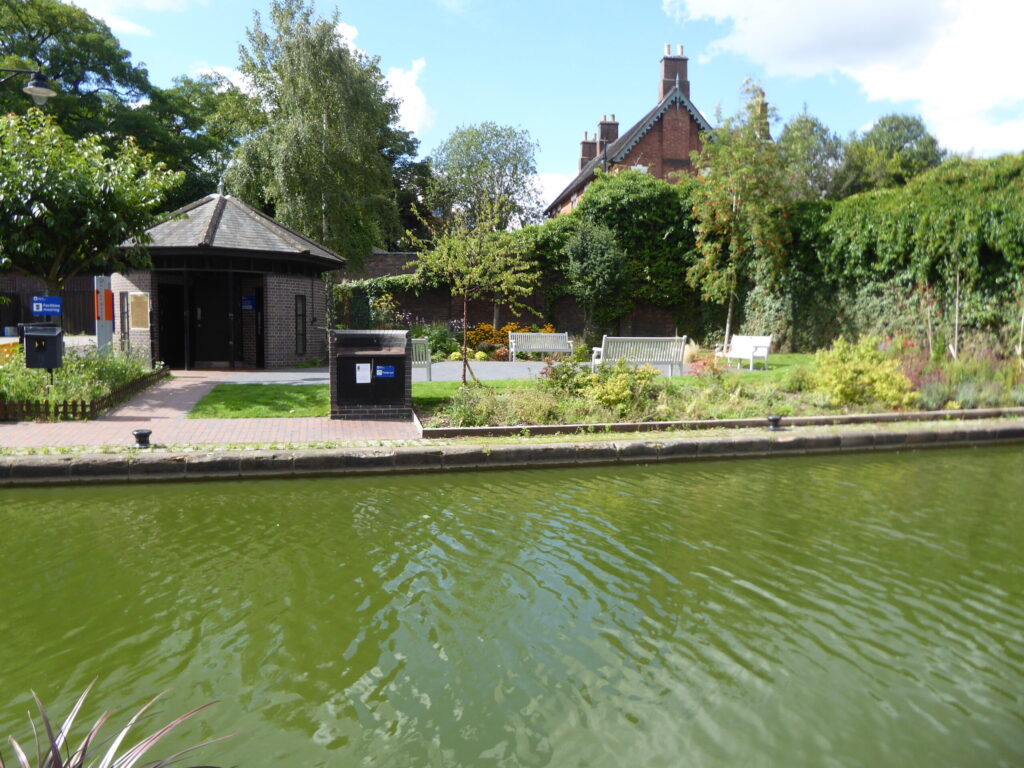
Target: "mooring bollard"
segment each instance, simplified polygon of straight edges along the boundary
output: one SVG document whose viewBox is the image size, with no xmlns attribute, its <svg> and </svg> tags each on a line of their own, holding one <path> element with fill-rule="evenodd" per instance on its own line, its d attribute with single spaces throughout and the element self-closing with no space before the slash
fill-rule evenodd
<svg viewBox="0 0 1024 768">
<path fill-rule="evenodd" d="M 772 431 L 778 431 L 781 429 L 780 424 L 782 416 L 776 415 L 771 415 L 766 418 L 769 424 L 769 429 Z"/>
<path fill-rule="evenodd" d="M 136 440 L 136 447 L 143 448 L 148 448 L 152 447 L 150 443 L 150 437 L 152 433 L 152 430 L 146 429 L 138 429 L 131 431 Z"/>
</svg>

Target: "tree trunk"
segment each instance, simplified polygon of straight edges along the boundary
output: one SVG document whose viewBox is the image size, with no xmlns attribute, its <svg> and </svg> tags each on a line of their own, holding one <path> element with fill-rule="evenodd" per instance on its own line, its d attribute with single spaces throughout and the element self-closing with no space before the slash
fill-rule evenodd
<svg viewBox="0 0 1024 768">
<path fill-rule="evenodd" d="M 731 289 L 729 293 L 726 324 L 724 344 L 728 345 L 730 341 L 731 328 L 733 311 L 734 299 L 735 294 Z"/>
<path fill-rule="evenodd" d="M 499 329 L 499 304 L 496 300 L 493 304 L 492 325 L 495 329 Z"/>
<path fill-rule="evenodd" d="M 467 353 L 468 312 L 468 298 L 463 296 L 463 330 L 462 353 L 462 375 L 461 377 L 462 387 L 466 387 Z"/>
<path fill-rule="evenodd" d="M 955 315 L 954 322 L 954 338 L 950 350 L 954 359 L 958 358 L 959 345 L 960 307 L 960 297 L 961 287 L 960 272 L 958 271 L 956 277 Z"/>
</svg>

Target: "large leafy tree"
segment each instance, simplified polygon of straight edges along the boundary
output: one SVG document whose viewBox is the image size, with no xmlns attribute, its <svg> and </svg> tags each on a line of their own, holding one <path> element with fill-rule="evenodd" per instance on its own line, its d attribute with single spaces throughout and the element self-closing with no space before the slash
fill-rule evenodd
<svg viewBox="0 0 1024 768">
<path fill-rule="evenodd" d="M 434 174 L 428 198 L 430 205 L 446 214 L 454 211 L 470 221 L 493 218 L 493 226 L 500 230 L 532 223 L 539 217 L 540 197 L 535 183 L 536 169 L 535 154 L 537 146 L 526 130 L 486 122 L 458 128 L 440 145 L 431 158 Z"/>
<path fill-rule="evenodd" d="M 941 164 L 948 154 L 929 132 L 921 119 L 916 116 L 893 114 L 880 118 L 875 125 L 861 137 L 851 139 L 847 145 L 844 162 L 839 178 L 839 196 L 843 197 L 867 190 L 903 186 L 916 176 Z"/>
<path fill-rule="evenodd" d="M 692 195 L 698 258 L 687 274 L 693 285 L 700 288 L 705 299 L 727 304 L 725 339 L 731 336 L 734 303 L 740 285 L 769 277 L 781 266 L 788 235 L 780 205 L 784 192 L 784 175 L 780 149 L 770 136 L 769 125 L 773 112 L 767 104 L 762 89 L 749 82 L 745 88 L 747 102 L 738 114 L 725 120 L 705 138 L 702 150 L 693 156 L 694 167 L 700 169 Z"/>
<path fill-rule="evenodd" d="M 675 306 L 684 301 L 688 292 L 685 275 L 693 257 L 694 240 L 690 210 L 693 182 L 688 176 L 675 185 L 638 170 L 625 170 L 612 174 L 600 174 L 588 187 L 574 214 L 610 230 L 624 255 L 621 279 L 615 283 L 619 288 L 611 302 L 619 316 L 628 311 L 637 300 L 647 300 L 661 306 Z"/>
<path fill-rule="evenodd" d="M 565 245 L 565 273 L 568 280 L 569 290 L 584 311 L 584 334 L 589 338 L 595 335 L 595 326 L 600 329 L 619 317 L 623 311 L 622 307 L 624 298 L 622 288 L 625 274 L 626 258 L 610 229 L 583 217 Z"/>
<path fill-rule="evenodd" d="M 165 90 L 151 85 L 146 68 L 132 63 L 131 57 L 104 23 L 76 6 L 58 0 L 0 0 L 0 67 L 42 69 L 50 79 L 59 94 L 45 106 L 65 132 L 75 138 L 98 134 L 109 149 L 114 149 L 126 135 L 134 137 L 139 147 L 174 169 L 185 172 L 185 181 L 165 202 L 171 208 L 213 190 L 223 170 L 225 159 L 238 141 L 239 131 L 221 116 L 228 111 L 224 104 L 245 98 L 231 84 L 216 76 L 181 80 L 173 87 Z M 0 112 L 24 114 L 32 104 L 15 88 L 0 89 Z"/>
<path fill-rule="evenodd" d="M 154 221 L 155 213 L 166 195 L 181 179 L 182 173 L 171 172 L 140 150 L 132 139 L 126 139 L 110 154 L 96 135 L 76 140 L 61 131 L 54 119 L 33 108 L 25 115 L 8 115 L 0 118 L 0 268 L 13 268 L 26 275 L 43 279 L 49 292 L 59 295 L 68 279 L 80 273 L 99 272 L 148 264 L 148 257 L 142 245 L 144 230 Z M 127 249 L 118 248 L 123 242 L 133 239 L 138 245 Z"/>
<path fill-rule="evenodd" d="M 393 174 L 396 161 L 413 150 L 416 144 L 396 127 L 398 103 L 389 96 L 376 59 L 350 49 L 337 32 L 338 12 L 327 18 L 316 17 L 312 4 L 301 0 L 273 0 L 267 29 L 258 13 L 248 34 L 248 44 L 240 48 L 241 66 L 265 115 L 236 153 L 227 177 L 230 188 L 247 200 L 272 212 L 281 222 L 325 244 L 358 265 L 398 227 Z"/>
<path fill-rule="evenodd" d="M 779 137 L 778 143 L 780 147 L 788 196 L 795 200 L 813 200 L 834 199 L 839 193 L 839 174 L 843 165 L 845 145 L 842 139 L 824 125 L 821 121 L 805 112 L 794 118 L 785 125 Z"/>
</svg>

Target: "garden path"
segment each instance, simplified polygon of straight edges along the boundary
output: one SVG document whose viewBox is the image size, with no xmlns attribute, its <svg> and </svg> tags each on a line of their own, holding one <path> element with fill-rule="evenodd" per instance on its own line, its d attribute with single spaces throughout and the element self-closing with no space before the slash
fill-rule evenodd
<svg viewBox="0 0 1024 768">
<path fill-rule="evenodd" d="M 228 371 L 176 371 L 173 378 L 159 383 L 99 419 L 79 422 L 39 423 L 30 422 L 0 423 L 0 448 L 132 446 L 135 441 L 131 430 L 143 428 L 152 430 L 152 442 L 159 445 L 348 442 L 419 439 L 419 432 L 414 422 L 376 421 L 343 421 L 323 418 L 186 419 L 186 415 L 196 403 L 218 383 L 244 381 L 243 376 L 258 376 L 256 372 L 245 374 Z"/>
</svg>

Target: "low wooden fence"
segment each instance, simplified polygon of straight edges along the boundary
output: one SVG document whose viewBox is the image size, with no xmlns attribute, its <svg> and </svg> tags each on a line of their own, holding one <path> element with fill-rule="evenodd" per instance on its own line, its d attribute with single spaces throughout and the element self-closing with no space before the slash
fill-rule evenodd
<svg viewBox="0 0 1024 768">
<path fill-rule="evenodd" d="M 131 382 L 112 391 L 108 394 L 92 401 L 63 401 L 59 402 L 41 401 L 26 401 L 8 402 L 0 400 L 0 421 L 58 420 L 79 419 L 94 419 L 120 403 L 170 375 L 170 369 L 163 368 L 150 372 Z"/>
</svg>

